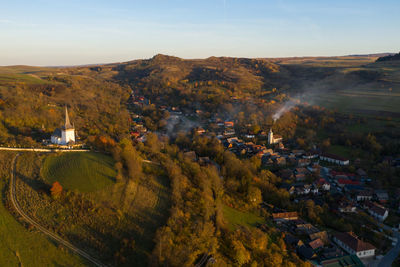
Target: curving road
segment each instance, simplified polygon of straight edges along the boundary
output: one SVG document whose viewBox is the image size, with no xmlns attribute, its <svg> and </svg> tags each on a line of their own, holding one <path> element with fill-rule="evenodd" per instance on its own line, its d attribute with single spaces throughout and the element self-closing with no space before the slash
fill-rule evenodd
<svg viewBox="0 0 400 267">
<path fill-rule="evenodd" d="M 19 205 L 16 198 L 16 161 L 19 155 L 19 152 L 12 160 L 11 174 L 10 187 L 10 198 L 12 205 L 16 211 L 25 221 L 34 226 L 43 233 L 58 243 L 68 248 L 72 251 L 78 254 L 90 262 L 97 266 L 106 267 L 106 265 L 102 263 L 98 260 L 94 258 L 84 251 L 76 247 L 67 241 L 63 239 L 54 233 L 51 232 L 45 228 L 35 221 L 24 212 Z"/>
<path fill-rule="evenodd" d="M 397 238 L 397 242 L 395 246 L 381 259 L 378 265 L 378 267 L 384 267 L 391 266 L 394 261 L 400 253 L 400 233 L 396 231 L 393 231 L 393 235 Z M 385 225 L 382 227 L 388 230 L 391 229 L 391 228 Z"/>
</svg>

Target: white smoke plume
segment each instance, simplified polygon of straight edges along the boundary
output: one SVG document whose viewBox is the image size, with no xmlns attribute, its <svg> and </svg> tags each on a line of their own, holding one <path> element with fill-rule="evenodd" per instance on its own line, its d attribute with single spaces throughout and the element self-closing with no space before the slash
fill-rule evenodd
<svg viewBox="0 0 400 267">
<path fill-rule="evenodd" d="M 286 102 L 285 103 L 285 104 L 278 109 L 272 116 L 274 122 L 280 118 L 283 114 L 289 111 L 294 107 L 300 104 L 300 101 L 298 100 L 290 100 Z"/>
</svg>

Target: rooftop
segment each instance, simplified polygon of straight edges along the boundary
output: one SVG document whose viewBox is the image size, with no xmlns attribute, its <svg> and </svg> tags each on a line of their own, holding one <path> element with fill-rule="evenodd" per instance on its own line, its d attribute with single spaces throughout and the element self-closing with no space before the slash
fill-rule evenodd
<svg viewBox="0 0 400 267">
<path fill-rule="evenodd" d="M 347 232 L 349 233 L 338 233 L 334 235 L 337 239 L 344 243 L 353 250 L 357 252 L 368 250 L 376 249 L 373 245 L 367 242 L 365 242 L 361 240 L 352 232 Z"/>
</svg>

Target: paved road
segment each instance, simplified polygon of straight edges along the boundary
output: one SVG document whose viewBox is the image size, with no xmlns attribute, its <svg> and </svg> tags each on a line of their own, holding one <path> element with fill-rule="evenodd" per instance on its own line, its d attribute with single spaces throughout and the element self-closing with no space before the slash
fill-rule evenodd
<svg viewBox="0 0 400 267">
<path fill-rule="evenodd" d="M 0 150 L 9 151 L 17 151 L 36 152 L 88 152 L 91 150 L 85 149 L 56 149 L 38 148 L 23 148 L 5 147 L 0 147 Z"/>
<path fill-rule="evenodd" d="M 43 227 L 26 214 L 21 208 L 18 203 L 16 197 L 16 161 L 19 155 L 18 153 L 12 160 L 11 174 L 10 189 L 10 197 L 12 205 L 16 211 L 25 221 L 34 226 L 39 230 L 52 239 L 58 243 L 68 248 L 72 251 L 78 254 L 90 262 L 98 266 L 105 267 L 107 266 L 103 264 L 98 260 L 94 258 L 84 251 L 76 247 L 67 241 Z"/>
<path fill-rule="evenodd" d="M 378 265 L 378 267 L 387 267 L 391 266 L 394 260 L 399 256 L 400 252 L 400 233 L 396 231 L 393 231 L 394 235 L 397 239 L 397 243 L 396 244 L 380 261 Z M 384 228 L 388 229 L 389 228 L 390 230 L 390 227 L 384 226 Z"/>
</svg>

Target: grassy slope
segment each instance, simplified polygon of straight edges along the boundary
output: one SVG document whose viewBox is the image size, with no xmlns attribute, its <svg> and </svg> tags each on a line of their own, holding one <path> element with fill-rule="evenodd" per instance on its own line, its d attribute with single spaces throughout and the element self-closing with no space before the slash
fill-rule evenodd
<svg viewBox="0 0 400 267">
<path fill-rule="evenodd" d="M 77 153 L 65 153 L 61 155 L 48 157 L 44 162 L 41 173 L 44 178 L 50 183 L 57 181 L 65 188 L 71 190 L 77 190 L 83 192 L 89 192 L 101 189 L 113 184 L 116 174 L 116 172 L 113 166 L 114 163 L 111 157 L 99 153 L 87 152 L 79 152 Z"/>
<path fill-rule="evenodd" d="M 245 213 L 224 205 L 223 207 L 223 211 L 225 219 L 228 221 L 228 227 L 233 230 L 240 225 L 250 227 L 255 227 L 259 222 L 260 224 L 265 223 L 265 219 L 252 213 Z"/>
<path fill-rule="evenodd" d="M 138 184 L 128 182 L 126 183 L 118 183 L 110 188 L 90 193 L 90 197 L 98 202 L 107 203 L 107 205 L 116 206 L 125 214 L 125 218 L 129 219 L 129 228 L 134 237 L 135 243 L 135 249 L 128 258 L 128 262 L 134 262 L 138 266 L 146 266 L 148 257 L 152 251 L 154 245 L 153 241 L 156 230 L 164 224 L 168 218 L 170 205 L 168 180 L 165 176 L 157 174 L 159 171 L 157 166 L 149 165 L 144 165 L 144 173 L 147 174 L 145 178 L 141 179 Z"/>
<path fill-rule="evenodd" d="M 11 215 L 9 211 L 5 208 L 4 203 L 5 198 L 8 193 L 7 183 L 5 179 L 9 179 L 7 169 L 9 172 L 9 165 L 7 165 L 7 161 L 12 158 L 12 155 L 1 152 L 0 154 L 2 169 L 7 173 L 2 173 L 3 176 L 0 180 L 0 189 L 2 193 L 2 200 L 0 204 L 0 266 L 83 266 L 87 266 L 87 263 L 79 257 L 59 248 L 42 234 L 36 231 L 29 231 Z"/>
<path fill-rule="evenodd" d="M 91 246 L 83 241 L 96 239 L 107 247 L 111 248 L 118 247 L 122 239 L 126 238 L 135 240 L 135 246 L 129 253 L 126 264 L 135 263 L 135 266 L 146 266 L 148 257 L 152 251 L 154 244 L 153 240 L 157 229 L 165 223 L 168 217 L 170 204 L 168 179 L 162 175 L 163 171 L 156 166 L 150 165 L 144 165 L 144 177 L 140 177 L 138 183 L 122 180 L 105 187 L 97 187 L 90 182 L 90 191 L 83 191 L 88 185 L 86 181 L 95 181 L 100 169 L 113 167 L 110 157 L 96 153 L 72 153 L 59 156 L 46 156 L 41 172 L 49 172 L 49 167 L 57 168 L 57 164 L 66 165 L 67 158 L 72 156 L 72 163 L 80 159 L 79 164 L 74 164 L 70 167 L 75 171 L 66 170 L 69 174 L 68 179 L 64 179 L 68 186 L 84 193 L 85 198 L 91 199 L 99 205 L 103 211 L 101 214 L 92 210 L 84 212 L 91 218 L 93 225 L 88 225 L 84 219 L 71 219 L 71 207 L 58 202 L 56 207 L 55 203 L 49 202 L 45 199 L 32 201 L 32 196 L 41 197 L 36 193 L 30 192 L 36 186 L 24 186 L 25 194 L 20 194 L 21 202 L 25 203 L 40 220 L 56 228 L 60 225 L 68 225 L 63 232 L 65 236 L 75 237 L 73 243 L 82 247 Z M 28 162 L 33 158 L 21 156 L 18 171 L 26 177 L 25 182 L 30 185 L 41 184 L 35 178 L 35 165 Z M 93 163 L 93 157 L 98 161 L 89 167 L 97 172 L 87 172 L 84 176 L 86 180 L 82 180 L 81 171 L 87 167 L 81 160 Z M 96 224 L 107 225 L 109 229 L 102 233 L 98 232 Z M 69 166 L 62 166 L 55 173 L 64 174 L 63 170 Z M 75 175 L 76 168 L 80 168 L 79 175 Z M 67 220 L 62 219 L 64 216 Z"/>
</svg>

